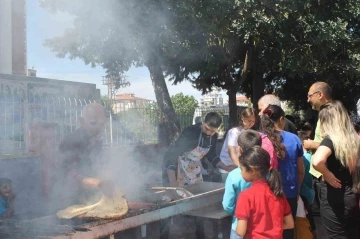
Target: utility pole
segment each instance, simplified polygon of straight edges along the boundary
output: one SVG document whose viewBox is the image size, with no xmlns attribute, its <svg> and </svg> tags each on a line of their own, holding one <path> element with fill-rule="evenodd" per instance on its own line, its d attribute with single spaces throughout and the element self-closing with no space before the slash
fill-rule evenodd
<svg viewBox="0 0 360 239">
<path fill-rule="evenodd" d="M 126 77 L 119 73 L 120 74 L 113 75 L 115 74 L 104 76 L 103 77 L 103 85 L 107 85 L 108 91 L 108 99 L 109 97 L 108 107 L 110 118 L 109 117 L 110 137 L 110 141 L 111 147 L 113 144 L 113 137 L 112 116 L 113 110 L 116 114 L 117 112 L 115 108 L 114 110 L 114 102 L 117 90 L 121 87 L 122 88 L 127 87 L 125 86 L 130 86 L 130 82 L 126 81 Z"/>
</svg>

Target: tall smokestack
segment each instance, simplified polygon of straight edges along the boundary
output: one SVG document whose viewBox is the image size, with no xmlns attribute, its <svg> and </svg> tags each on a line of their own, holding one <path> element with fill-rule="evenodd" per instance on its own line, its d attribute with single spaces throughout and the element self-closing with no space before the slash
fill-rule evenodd
<svg viewBox="0 0 360 239">
<path fill-rule="evenodd" d="M 11 74 L 12 74 L 12 0 L 1 0 L 0 15 L 0 73 Z"/>
</svg>

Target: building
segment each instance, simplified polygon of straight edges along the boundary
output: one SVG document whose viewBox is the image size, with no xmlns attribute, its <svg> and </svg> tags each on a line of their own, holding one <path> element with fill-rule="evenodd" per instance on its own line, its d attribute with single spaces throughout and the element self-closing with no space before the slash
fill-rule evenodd
<svg viewBox="0 0 360 239">
<path fill-rule="evenodd" d="M 242 95 L 241 96 L 237 96 L 236 99 L 236 104 L 239 106 L 245 106 L 247 107 L 251 105 L 251 103 L 250 98 L 249 100 L 246 96 Z"/>
<path fill-rule="evenodd" d="M 214 106 L 220 106 L 224 105 L 224 103 L 222 95 L 223 94 L 219 93 L 221 92 L 216 90 L 212 92 L 203 96 L 200 100 L 200 105 L 201 107 Z"/>
<path fill-rule="evenodd" d="M 1 0 L 0 9 L 0 73 L 9 74 L 22 75 L 26 75 L 27 71 L 27 58 L 26 35 L 26 0 Z"/>
<path fill-rule="evenodd" d="M 85 101 L 100 101 L 100 90 L 96 88 L 96 84 L 67 81 L 36 77 L 29 77 L 25 76 L 4 74 L 0 73 L 0 103 L 5 98 L 9 100 L 17 99 L 22 102 L 31 102 L 35 99 L 42 99 L 42 101 L 46 102 L 51 99 L 55 99 L 58 101 L 59 97 L 63 102 L 65 98 L 67 101 L 77 99 Z"/>
<path fill-rule="evenodd" d="M 134 93 L 123 93 L 121 94 L 117 94 L 114 100 L 113 109 L 114 113 L 118 113 L 132 108 L 143 108 L 152 101 L 150 100 L 138 97 L 136 97 Z"/>
</svg>

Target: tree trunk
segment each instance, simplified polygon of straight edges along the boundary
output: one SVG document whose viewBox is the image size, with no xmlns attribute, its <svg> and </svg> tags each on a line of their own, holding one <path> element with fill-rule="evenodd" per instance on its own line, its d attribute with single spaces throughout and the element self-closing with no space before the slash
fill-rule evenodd
<svg viewBox="0 0 360 239">
<path fill-rule="evenodd" d="M 258 109 L 258 101 L 264 94 L 265 87 L 265 83 L 263 78 L 263 74 L 259 57 L 259 49 L 255 50 L 255 51 L 253 55 L 252 70 L 252 95 L 251 99 L 254 107 L 257 111 Z"/>
<path fill-rule="evenodd" d="M 235 127 L 239 120 L 238 119 L 238 110 L 236 100 L 236 95 L 238 91 L 246 81 L 248 77 L 248 75 L 251 69 L 252 62 L 252 47 L 249 47 L 249 48 L 246 53 L 244 61 L 244 65 L 242 70 L 240 74 L 237 75 L 235 79 L 236 81 L 234 85 L 229 84 L 230 87 L 229 87 L 227 91 L 229 107 L 229 128 Z"/>
<path fill-rule="evenodd" d="M 158 60 L 156 56 L 155 57 L 151 57 L 147 63 L 147 66 L 149 70 L 151 79 L 155 94 L 157 103 L 163 117 L 162 120 L 164 124 L 165 130 L 167 137 L 167 143 L 169 144 L 175 140 L 179 135 L 181 131 L 179 122 L 176 116 L 166 84 L 162 69 Z"/>
<path fill-rule="evenodd" d="M 227 91 L 229 108 L 229 129 L 238 125 L 235 124 L 238 122 L 237 108 L 236 99 L 237 89 L 234 88 L 236 87 L 233 87 Z"/>
</svg>

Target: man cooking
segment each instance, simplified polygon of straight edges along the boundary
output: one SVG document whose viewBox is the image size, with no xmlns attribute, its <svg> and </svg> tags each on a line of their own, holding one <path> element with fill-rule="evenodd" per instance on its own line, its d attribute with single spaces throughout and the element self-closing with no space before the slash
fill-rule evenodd
<svg viewBox="0 0 360 239">
<path fill-rule="evenodd" d="M 185 128 L 174 144 L 167 152 L 164 157 L 163 168 L 163 184 L 166 186 L 170 185 L 174 187 L 194 184 L 203 180 L 202 174 L 205 172 L 201 162 L 204 157 L 215 167 L 219 164 L 220 160 L 216 155 L 217 131 L 218 128 L 222 122 L 221 116 L 215 112 L 209 112 L 206 116 L 204 122 Z"/>
<path fill-rule="evenodd" d="M 106 195 L 111 196 L 114 187 L 111 181 L 102 181 L 96 177 L 94 166 L 95 161 L 98 157 L 102 147 L 101 135 L 104 129 L 106 118 L 105 110 L 102 105 L 96 103 L 92 103 L 85 106 L 82 112 L 82 116 L 80 120 L 81 127 L 65 137 L 61 142 L 59 148 L 59 158 L 56 165 L 56 177 L 54 190 L 55 202 L 57 202 L 56 208 L 61 209 L 76 204 L 85 204 L 95 192 L 93 192 L 99 189 Z"/>
</svg>

